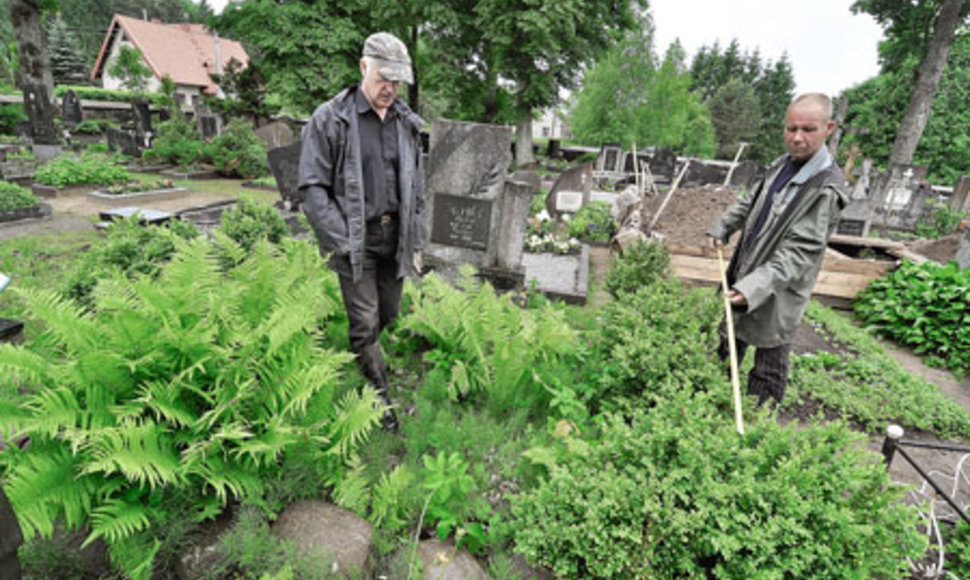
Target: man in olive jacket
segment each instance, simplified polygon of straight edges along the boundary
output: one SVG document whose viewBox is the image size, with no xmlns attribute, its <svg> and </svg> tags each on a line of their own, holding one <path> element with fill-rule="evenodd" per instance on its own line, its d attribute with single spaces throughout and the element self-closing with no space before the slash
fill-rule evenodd
<svg viewBox="0 0 970 580">
<path fill-rule="evenodd" d="M 415 253 L 423 247 L 426 237 L 425 202 L 419 132 L 425 122 L 396 97 L 401 83 L 412 83 L 411 61 L 406 46 L 390 33 L 377 32 L 366 39 L 360 64 L 362 80 L 359 86 L 350 87 L 316 109 L 303 131 L 298 185 L 304 196 L 303 209 L 318 239 L 322 256 L 330 254 L 330 265 L 338 274 L 349 323 L 350 346 L 365 377 L 378 389 L 388 403 L 388 377 L 379 342 L 379 334 L 399 313 L 404 278 L 415 270 Z M 398 420 L 390 410 L 384 417 L 384 427 L 395 430 Z"/>
<path fill-rule="evenodd" d="M 714 246 L 724 245 L 735 231 L 743 231 L 728 269 L 728 298 L 733 306 L 738 358 L 742 359 L 748 345 L 755 347 L 755 364 L 748 378 L 748 394 L 757 396 L 761 405 L 770 398 L 780 404 L 787 384 L 790 344 L 806 308 L 824 257 L 828 237 L 835 229 L 842 209 L 848 201 L 843 173 L 824 145 L 834 126 L 831 100 L 823 94 L 811 93 L 796 97 L 786 113 L 785 142 L 788 153 L 774 163 L 749 197 L 729 209 L 708 233 Z M 723 360 L 729 353 L 724 335 L 718 352 Z"/>
</svg>

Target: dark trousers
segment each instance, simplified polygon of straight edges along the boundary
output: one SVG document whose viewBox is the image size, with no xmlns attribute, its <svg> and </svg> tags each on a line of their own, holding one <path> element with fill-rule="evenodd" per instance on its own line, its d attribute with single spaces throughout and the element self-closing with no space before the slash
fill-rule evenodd
<svg viewBox="0 0 970 580">
<path fill-rule="evenodd" d="M 774 404 L 781 404 L 788 381 L 789 359 L 792 344 L 784 344 L 779 346 L 769 348 L 755 347 L 755 357 L 754 366 L 748 375 L 747 388 L 748 395 L 757 396 L 759 406 L 763 404 L 770 399 L 774 399 Z M 730 354 L 725 330 L 722 323 L 721 340 L 718 349 L 718 355 L 722 361 L 726 360 Z M 739 367 L 743 360 L 747 349 L 749 345 L 736 337 L 735 342 Z"/>
<path fill-rule="evenodd" d="M 399 312 L 404 279 L 397 277 L 398 266 L 396 259 L 398 228 L 396 219 L 383 218 L 367 222 L 366 227 L 362 278 L 355 283 L 351 276 L 340 276 L 340 286 L 349 322 L 349 337 L 351 350 L 357 355 L 357 361 L 364 376 L 385 394 L 388 386 L 386 366 L 381 353 L 379 340 L 380 332 L 396 318 Z"/>
</svg>

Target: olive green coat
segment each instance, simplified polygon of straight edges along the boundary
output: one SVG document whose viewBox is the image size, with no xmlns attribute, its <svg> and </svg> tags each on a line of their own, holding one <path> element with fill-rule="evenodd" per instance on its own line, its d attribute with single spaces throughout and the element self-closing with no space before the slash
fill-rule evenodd
<svg viewBox="0 0 970 580">
<path fill-rule="evenodd" d="M 770 348 L 790 343 L 806 308 L 824 257 L 828 237 L 835 229 L 841 211 L 848 201 L 843 174 L 824 145 L 775 196 L 771 212 L 757 239 L 743 244 L 739 243 L 735 263 L 733 288 L 745 296 L 748 308 L 735 310 L 735 329 L 737 337 L 752 346 Z M 769 187 L 787 160 L 786 156 L 775 162 L 747 199 L 731 207 L 707 234 L 726 243 L 734 231 L 743 230 L 742 237 L 753 225 L 764 201 L 763 191 Z"/>
</svg>

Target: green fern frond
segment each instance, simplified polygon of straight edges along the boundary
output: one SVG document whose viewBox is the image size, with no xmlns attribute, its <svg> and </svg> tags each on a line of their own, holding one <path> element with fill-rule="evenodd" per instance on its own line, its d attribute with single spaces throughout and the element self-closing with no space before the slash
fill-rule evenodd
<svg viewBox="0 0 970 580">
<path fill-rule="evenodd" d="M 45 435 L 49 437 L 55 437 L 62 431 L 86 424 L 85 413 L 74 392 L 66 386 L 43 389 L 31 396 L 25 404 L 30 413 L 30 418 L 26 420 L 24 427 L 28 433 Z"/>
<path fill-rule="evenodd" d="M 58 345 L 66 347 L 70 352 L 79 353 L 98 348 L 101 341 L 100 327 L 79 306 L 50 289 L 19 289 L 14 291 L 25 299 L 27 311 L 34 317 L 44 320 L 48 333 Z"/>
<path fill-rule="evenodd" d="M 283 409 L 283 415 L 294 418 L 298 415 L 305 414 L 308 402 L 323 389 L 333 388 L 340 376 L 339 368 L 351 361 L 353 357 L 348 353 L 328 352 L 329 358 L 320 363 L 301 369 L 287 380 L 283 387 L 286 401 L 289 401 Z"/>
<path fill-rule="evenodd" d="M 165 420 L 179 427 L 188 428 L 195 424 L 199 417 L 193 407 L 182 394 L 186 391 L 180 381 L 149 381 L 142 386 L 141 395 L 138 400 L 150 410 L 158 420 Z"/>
<path fill-rule="evenodd" d="M 267 354 L 272 356 L 296 334 L 306 332 L 314 328 L 316 324 L 316 317 L 322 305 L 324 297 L 320 288 L 308 282 L 304 282 L 294 287 L 282 289 L 276 297 L 276 301 L 270 315 L 256 328 L 255 333 L 259 335 L 265 334 L 268 338 L 268 345 Z"/>
<path fill-rule="evenodd" d="M 232 454 L 238 459 L 248 456 L 256 465 L 269 466 L 276 462 L 286 449 L 300 440 L 298 434 L 294 428 L 284 422 L 284 418 L 277 416 L 269 421 L 264 427 L 264 431 L 255 436 L 240 442 L 236 448 L 232 450 Z"/>
<path fill-rule="evenodd" d="M 51 363 L 46 358 L 25 348 L 7 343 L 1 343 L 0 348 L 0 379 L 2 384 L 32 387 L 36 388 L 42 385 L 49 384 Z"/>
<path fill-rule="evenodd" d="M 365 472 L 366 467 L 358 457 L 354 457 L 351 461 L 348 469 L 336 486 L 333 493 L 337 505 L 354 512 L 362 517 L 366 516 L 368 505 L 370 501 L 370 487 L 371 483 Z"/>
<path fill-rule="evenodd" d="M 236 463 L 227 461 L 219 456 L 210 455 L 199 461 L 195 462 L 187 469 L 190 474 L 201 479 L 204 489 L 211 489 L 223 504 L 228 503 L 230 495 L 237 499 L 259 497 L 263 491 L 263 482 L 255 473 Z"/>
<path fill-rule="evenodd" d="M 109 543 L 117 543 L 149 527 L 151 519 L 151 511 L 141 500 L 129 501 L 118 498 L 109 498 L 93 510 L 90 517 L 91 525 L 91 532 L 83 544 L 82 549 L 99 538 L 103 538 Z"/>
<path fill-rule="evenodd" d="M 376 525 L 394 531 L 404 526 L 407 522 L 404 495 L 414 486 L 416 477 L 405 465 L 397 465 L 390 474 L 382 474 L 380 481 L 374 486 L 371 517 L 371 521 Z"/>
<path fill-rule="evenodd" d="M 147 532 L 142 532 L 131 535 L 114 542 L 108 542 L 110 559 L 131 580 L 150 580 L 152 575 L 154 559 L 161 545 L 160 541 L 151 537 Z"/>
<path fill-rule="evenodd" d="M 61 444 L 33 441 L 31 453 L 23 453 L 21 459 L 10 468 L 5 483 L 5 491 L 18 518 L 25 537 L 29 539 L 37 533 L 47 538 L 52 535 L 55 521 L 63 513 L 68 524 L 72 526 L 79 525 L 91 508 L 92 497 L 96 490 L 95 479 L 78 476 L 73 456 Z"/>
<path fill-rule="evenodd" d="M 160 426 L 150 421 L 127 421 L 118 426 L 101 429 L 90 441 L 85 450 L 86 459 L 81 473 L 122 474 L 130 481 L 140 485 L 147 484 L 152 488 L 171 483 L 177 483 L 180 479 L 179 457 L 169 437 Z"/>
<path fill-rule="evenodd" d="M 378 424 L 386 407 L 382 403 L 376 389 L 366 385 L 359 394 L 353 391 L 348 392 L 335 406 L 336 416 L 329 428 L 329 440 L 333 443 L 327 454 L 336 455 L 345 460 L 350 457 Z"/>
</svg>

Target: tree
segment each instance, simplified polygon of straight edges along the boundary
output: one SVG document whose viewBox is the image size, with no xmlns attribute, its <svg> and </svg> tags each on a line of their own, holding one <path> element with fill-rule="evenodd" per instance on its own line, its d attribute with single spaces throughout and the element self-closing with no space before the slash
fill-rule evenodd
<svg viewBox="0 0 970 580">
<path fill-rule="evenodd" d="M 636 25 L 636 8 L 646 9 L 646 0 L 478 0 L 475 6 L 476 24 L 483 40 L 490 48 L 488 55 L 498 75 L 515 83 L 513 92 L 517 111 L 516 165 L 527 166 L 534 162 L 531 130 L 534 111 L 555 105 L 560 89 L 575 89 L 585 66 L 602 53 L 625 32 Z"/>
<path fill-rule="evenodd" d="M 152 71 L 146 64 L 140 50 L 131 46 L 122 45 L 116 59 L 110 67 L 108 72 L 113 76 L 118 77 L 125 88 L 136 93 L 144 92 L 148 81 L 152 75 Z"/>
<path fill-rule="evenodd" d="M 67 27 L 62 17 L 58 16 L 51 20 L 48 29 L 49 52 L 51 61 L 51 70 L 54 81 L 60 84 L 79 84 L 85 82 L 88 77 L 87 64 L 76 37 Z"/>
<path fill-rule="evenodd" d="M 934 21 L 933 32 L 927 45 L 926 53 L 918 70 L 906 114 L 903 118 L 890 157 L 890 165 L 903 164 L 911 164 L 916 149 L 926 125 L 933 101 L 945 66 L 956 28 L 963 20 L 961 12 L 965 0 L 944 0 Z"/>
<path fill-rule="evenodd" d="M 35 144 L 58 144 L 58 136 L 54 124 L 55 109 L 52 77 L 46 43 L 41 26 L 41 11 L 56 8 L 56 0 L 11 0 L 10 6 L 13 29 L 17 41 L 25 110 L 29 116 L 31 136 Z"/>
<path fill-rule="evenodd" d="M 741 141 L 750 142 L 757 136 L 760 126 L 760 104 L 754 89 L 740 78 L 734 78 L 729 81 L 714 94 L 710 101 L 711 118 L 717 137 L 719 158 L 733 159 Z"/>
<path fill-rule="evenodd" d="M 240 62 L 235 59 L 230 59 L 226 66 L 222 75 L 210 75 L 214 82 L 218 84 L 225 94 L 225 99 L 212 99 L 210 106 L 228 115 L 239 117 L 248 116 L 252 118 L 256 126 L 260 125 L 258 120 L 268 117 L 277 111 L 279 107 L 273 107 L 266 102 L 268 96 L 263 75 L 257 63 L 253 62 L 243 68 Z"/>
</svg>

